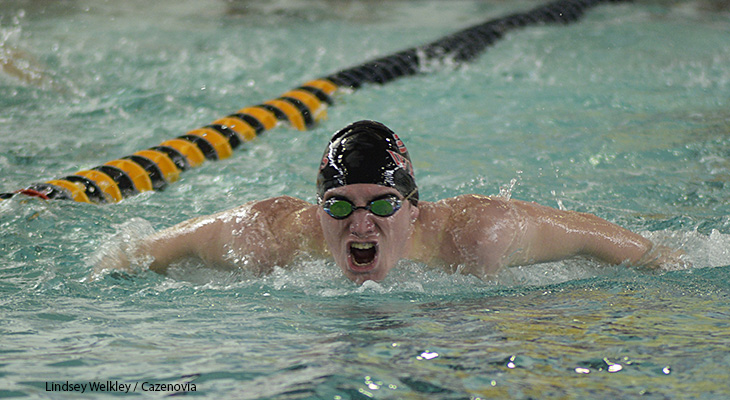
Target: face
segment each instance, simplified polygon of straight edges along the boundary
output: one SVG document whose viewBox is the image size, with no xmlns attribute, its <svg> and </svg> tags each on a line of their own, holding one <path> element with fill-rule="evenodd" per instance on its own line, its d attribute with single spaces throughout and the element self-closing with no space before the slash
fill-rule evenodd
<svg viewBox="0 0 730 400">
<path fill-rule="evenodd" d="M 380 217 L 365 209 L 357 209 L 344 219 L 336 219 L 327 214 L 322 208 L 318 206 L 318 216 L 327 245 L 339 267 L 348 278 L 360 284 L 367 280 L 381 281 L 402 257 L 406 254 L 408 242 L 413 229 L 414 222 L 418 216 L 418 208 L 406 200 L 398 211 L 388 217 Z M 403 201 L 403 196 L 395 189 L 374 184 L 353 184 L 331 189 L 324 194 L 323 202 L 332 198 L 347 199 L 357 207 L 367 206 L 371 201 L 392 195 Z"/>
</svg>

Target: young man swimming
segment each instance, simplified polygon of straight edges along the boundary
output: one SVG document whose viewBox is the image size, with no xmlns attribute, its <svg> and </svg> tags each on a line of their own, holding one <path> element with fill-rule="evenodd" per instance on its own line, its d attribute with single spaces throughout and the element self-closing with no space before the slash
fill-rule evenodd
<svg viewBox="0 0 730 400">
<path fill-rule="evenodd" d="M 130 269 L 130 259 L 162 274 L 173 264 L 186 258 L 196 258 L 209 266 L 219 268 L 240 268 L 266 274 L 276 266 L 288 266 L 300 254 L 333 259 L 346 277 L 359 284 L 367 280 L 382 281 L 399 260 L 408 259 L 486 278 L 505 267 L 559 260 L 575 256 L 593 257 L 607 263 L 654 267 L 670 262 L 678 262 L 678 257 L 663 247 L 656 247 L 648 239 L 590 214 L 559 210 L 524 201 L 477 195 L 463 195 L 434 202 L 420 201 L 409 154 L 400 138 L 385 125 L 372 121 L 358 121 L 335 133 L 323 155 L 317 179 L 318 205 L 286 196 L 257 201 L 213 215 L 192 219 L 145 238 L 135 249 L 106 260 L 98 267 Z"/>
</svg>

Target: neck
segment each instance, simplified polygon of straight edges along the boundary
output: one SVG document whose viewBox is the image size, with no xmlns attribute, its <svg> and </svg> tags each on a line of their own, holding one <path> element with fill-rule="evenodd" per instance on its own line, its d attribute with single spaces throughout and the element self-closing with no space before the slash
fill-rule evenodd
<svg viewBox="0 0 730 400">
<path fill-rule="evenodd" d="M 325 256 L 329 255 L 323 232 L 317 216 L 317 211 L 320 206 L 315 204 L 307 207 L 298 212 L 295 219 L 300 222 L 298 225 L 302 230 L 295 231 L 298 236 L 304 239 L 305 243 L 303 244 L 302 249 L 311 254 L 317 256 Z"/>
<path fill-rule="evenodd" d="M 440 245 L 443 234 L 443 221 L 439 221 L 439 214 L 436 210 L 436 204 L 423 201 L 419 201 L 419 216 L 413 225 L 413 229 L 408 241 L 406 251 L 406 258 L 419 262 L 431 263 L 438 258 Z"/>
</svg>

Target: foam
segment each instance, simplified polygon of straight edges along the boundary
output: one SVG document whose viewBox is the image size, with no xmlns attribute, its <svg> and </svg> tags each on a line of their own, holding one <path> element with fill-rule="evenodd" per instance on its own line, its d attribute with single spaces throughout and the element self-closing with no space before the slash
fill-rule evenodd
<svg viewBox="0 0 730 400">
<path fill-rule="evenodd" d="M 658 244 L 663 245 L 680 250 L 685 253 L 681 258 L 691 263 L 686 268 L 698 268 L 717 267 L 730 265 L 730 234 L 725 234 L 716 229 L 712 229 L 709 235 L 702 234 L 695 230 L 688 232 L 674 231 L 662 230 L 664 231 L 644 232 L 641 234 Z M 684 268 L 671 268 L 664 268 L 668 270 Z"/>
<path fill-rule="evenodd" d="M 142 239 L 154 233 L 154 228 L 150 222 L 141 218 L 133 218 L 123 223 L 113 226 L 116 232 L 108 238 L 104 240 L 102 246 L 88 257 L 87 261 L 93 268 L 92 279 L 96 279 L 105 273 L 115 270 L 122 270 L 128 272 L 138 272 L 146 270 L 153 260 L 149 257 L 145 257 L 141 258 L 136 254 L 136 250 Z M 125 265 L 128 260 L 129 266 Z"/>
</svg>

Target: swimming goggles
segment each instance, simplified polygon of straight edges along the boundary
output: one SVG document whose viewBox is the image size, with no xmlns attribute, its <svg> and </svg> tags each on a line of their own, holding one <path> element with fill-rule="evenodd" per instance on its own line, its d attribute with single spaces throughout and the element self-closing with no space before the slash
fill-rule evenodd
<svg viewBox="0 0 730 400">
<path fill-rule="evenodd" d="M 390 197 L 381 198 L 370 201 L 366 206 L 355 206 L 351 201 L 341 198 L 332 198 L 325 201 L 322 206 L 325 212 L 335 219 L 344 219 L 350 216 L 355 210 L 364 209 L 380 217 L 388 217 L 392 215 L 401 208 L 402 201 L 395 196 L 388 196 Z"/>
</svg>

